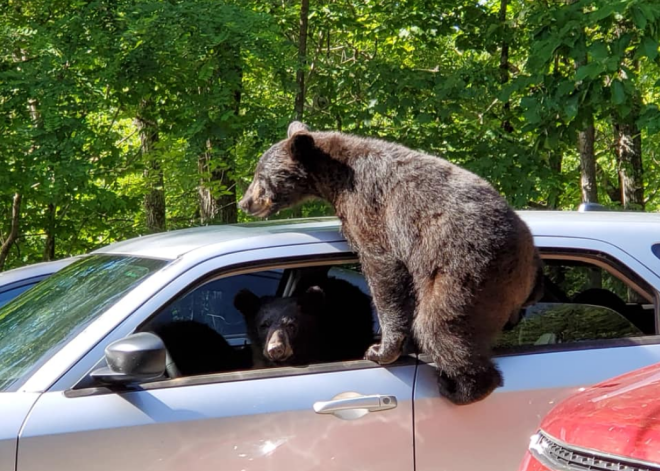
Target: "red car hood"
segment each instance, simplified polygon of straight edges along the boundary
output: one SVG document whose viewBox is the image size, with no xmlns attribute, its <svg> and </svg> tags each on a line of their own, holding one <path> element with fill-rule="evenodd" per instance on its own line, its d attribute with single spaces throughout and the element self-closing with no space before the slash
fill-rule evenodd
<svg viewBox="0 0 660 471">
<path fill-rule="evenodd" d="M 543 431 L 567 444 L 654 463 L 660 463 L 660 363 L 612 379 L 589 388 L 562 402 L 546 416 L 541 425 Z"/>
</svg>

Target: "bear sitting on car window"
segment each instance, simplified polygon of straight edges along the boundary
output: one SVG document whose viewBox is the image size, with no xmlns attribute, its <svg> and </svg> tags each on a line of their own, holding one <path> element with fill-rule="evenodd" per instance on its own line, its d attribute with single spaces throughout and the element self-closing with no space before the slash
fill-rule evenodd
<svg viewBox="0 0 660 471">
<path fill-rule="evenodd" d="M 343 280 L 327 277 L 316 281 L 310 280 L 299 286 L 291 297 L 279 298 L 269 296 L 259 297 L 247 289 L 236 294 L 234 305 L 244 316 L 253 351 L 253 362 L 255 366 L 285 366 L 302 365 L 319 362 L 328 362 L 361 359 L 365 350 L 373 341 L 373 318 L 370 298 L 358 288 Z M 345 329 L 350 323 L 351 329 Z"/>
</svg>

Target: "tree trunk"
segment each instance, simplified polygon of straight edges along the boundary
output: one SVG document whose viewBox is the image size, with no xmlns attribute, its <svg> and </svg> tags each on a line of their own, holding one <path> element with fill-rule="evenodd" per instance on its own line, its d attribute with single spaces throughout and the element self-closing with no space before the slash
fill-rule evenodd
<svg viewBox="0 0 660 471">
<path fill-rule="evenodd" d="M 232 175 L 234 164 L 230 158 L 231 147 L 235 142 L 235 136 L 231 135 L 222 139 L 214 137 L 214 124 L 211 124 L 207 130 L 207 137 L 204 143 L 204 148 L 198 159 L 198 169 L 200 176 L 200 184 L 198 188 L 199 202 L 199 214 L 201 225 L 237 223 L 238 215 L 236 200 L 236 182 Z M 221 65 L 217 74 L 214 74 L 213 83 L 220 79 L 218 74 L 226 74 L 228 65 L 233 67 L 234 76 L 228 75 L 223 81 L 228 82 L 233 82 L 233 113 L 235 117 L 239 117 L 242 94 L 242 84 L 243 74 L 240 49 L 222 53 L 218 58 Z M 210 90 L 211 83 L 206 91 Z"/>
<path fill-rule="evenodd" d="M 553 151 L 549 158 L 549 166 L 552 171 L 554 171 L 559 177 L 561 174 L 562 165 L 563 161 L 563 154 L 559 151 Z M 549 195 L 547 208 L 551 210 L 557 209 L 559 206 L 559 199 L 563 191 L 563 187 L 555 187 L 550 190 Z"/>
<path fill-rule="evenodd" d="M 598 203 L 598 191 L 596 175 L 596 164 L 594 148 L 595 140 L 595 130 L 592 110 L 583 110 L 584 118 L 584 124 L 582 128 L 578 133 L 578 149 L 580 156 L 581 177 L 580 178 L 581 186 L 582 202 Z M 585 51 L 581 58 L 575 60 L 574 69 L 577 70 L 588 63 L 588 57 L 586 52 L 585 35 L 584 30 L 581 28 L 582 38 L 582 43 Z M 576 4 L 577 0 L 567 0 L 568 5 Z"/>
<path fill-rule="evenodd" d="M 204 225 L 216 223 L 223 224 L 237 222 L 237 211 L 235 185 L 235 181 L 231 178 L 228 165 L 223 169 L 218 168 L 211 170 L 211 163 L 213 160 L 213 151 L 214 149 L 212 141 L 209 139 L 206 144 L 206 151 L 200 156 L 198 164 L 200 174 L 202 177 L 198 190 L 200 202 L 200 222 Z M 214 196 L 214 191 L 223 193 L 218 196 Z M 218 186 L 218 189 L 212 187 Z"/>
<path fill-rule="evenodd" d="M 581 179 L 582 202 L 598 203 L 598 192 L 596 176 L 596 166 L 594 149 L 595 135 L 595 128 L 593 122 L 593 116 L 590 112 L 587 121 L 587 125 L 584 130 L 578 133 L 578 147 L 580 155 Z"/>
<path fill-rule="evenodd" d="M 501 47 L 500 66 L 500 83 L 503 85 L 507 83 L 510 77 L 509 54 L 509 44 L 507 38 L 503 36 Z M 503 112 L 502 129 L 508 133 L 512 133 L 514 129 L 508 117 L 510 113 L 510 102 L 508 101 L 503 104 Z M 508 0 L 501 0 L 499 14 L 499 19 L 503 32 L 505 31 Z"/>
<path fill-rule="evenodd" d="M 307 40 L 308 26 L 309 0 L 301 0 L 299 37 L 298 52 L 298 68 L 296 73 L 297 93 L 295 98 L 294 109 L 296 120 L 302 121 L 304 117 L 305 91 L 305 68 L 307 56 Z"/>
<path fill-rule="evenodd" d="M 294 105 L 295 119 L 302 122 L 304 118 L 305 96 L 306 91 L 305 84 L 305 68 L 307 60 L 307 42 L 309 11 L 309 0 L 301 0 L 299 28 L 298 61 L 298 68 L 296 74 L 297 91 Z M 295 218 L 302 216 L 302 206 L 291 208 L 291 216 Z"/>
<path fill-rule="evenodd" d="M 17 193 L 13 196 L 12 207 L 12 214 L 10 230 L 9 234 L 0 247 L 0 271 L 2 271 L 9 253 L 19 236 L 20 213 L 21 205 L 21 194 Z"/>
<path fill-rule="evenodd" d="M 155 150 L 155 146 L 159 139 L 157 124 L 155 117 L 151 116 L 151 105 L 148 101 L 142 100 L 135 120 L 141 143 L 140 149 L 145 167 L 144 174 L 147 191 L 144 198 L 144 205 L 147 231 L 151 233 L 166 231 L 166 211 L 164 187 L 164 177 L 160 160 Z"/>
<path fill-rule="evenodd" d="M 621 199 L 625 210 L 638 210 L 643 211 L 645 207 L 643 183 L 642 146 L 641 132 L 635 123 L 634 117 L 638 117 L 635 111 L 633 117 L 623 122 L 616 122 L 614 126 L 616 142 L 616 152 L 621 193 Z"/>
<path fill-rule="evenodd" d="M 643 178 L 642 151 L 642 140 L 641 133 L 636 123 L 639 118 L 640 110 L 643 102 L 637 87 L 633 93 L 629 99 L 630 110 L 624 115 L 617 109 L 613 116 L 613 125 L 615 140 L 615 150 L 621 193 L 621 201 L 625 210 L 636 210 L 643 211 L 645 208 Z M 639 74 L 639 62 L 635 59 L 632 50 L 626 54 L 619 68 L 619 79 L 625 82 L 632 82 Z M 615 34 L 619 37 L 629 33 L 636 34 L 630 22 L 620 21 L 615 26 Z"/>
<path fill-rule="evenodd" d="M 46 240 L 44 250 L 43 261 L 50 261 L 55 260 L 55 242 L 56 238 L 55 234 L 56 224 L 56 209 L 54 203 L 50 203 L 47 205 L 46 216 Z"/>
</svg>

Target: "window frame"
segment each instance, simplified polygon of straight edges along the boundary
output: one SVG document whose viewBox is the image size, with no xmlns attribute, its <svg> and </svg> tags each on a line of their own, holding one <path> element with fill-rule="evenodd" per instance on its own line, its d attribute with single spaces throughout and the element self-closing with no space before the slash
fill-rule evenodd
<svg viewBox="0 0 660 471">
<path fill-rule="evenodd" d="M 660 312 L 659 302 L 660 298 L 658 291 L 651 286 L 639 275 L 623 262 L 612 255 L 599 250 L 589 249 L 557 248 L 549 247 L 538 247 L 543 260 L 567 260 L 588 263 L 601 269 L 620 280 L 641 295 L 654 306 L 655 334 L 629 338 L 590 340 L 563 344 L 537 345 L 530 345 L 515 347 L 495 349 L 495 357 L 503 357 L 536 354 L 578 351 L 594 349 L 660 344 L 659 324 L 658 320 Z M 420 355 L 420 361 L 427 356 Z"/>
</svg>

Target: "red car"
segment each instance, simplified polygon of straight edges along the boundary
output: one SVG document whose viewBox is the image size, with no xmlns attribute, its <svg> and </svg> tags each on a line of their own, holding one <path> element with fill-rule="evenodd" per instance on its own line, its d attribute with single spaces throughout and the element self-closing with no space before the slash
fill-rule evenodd
<svg viewBox="0 0 660 471">
<path fill-rule="evenodd" d="M 544 418 L 537 433 L 531 439 L 529 448 L 518 471 L 603 471 L 607 470 L 626 471 L 660 471 L 660 363 L 609 380 L 583 390 L 560 403 Z"/>
</svg>

